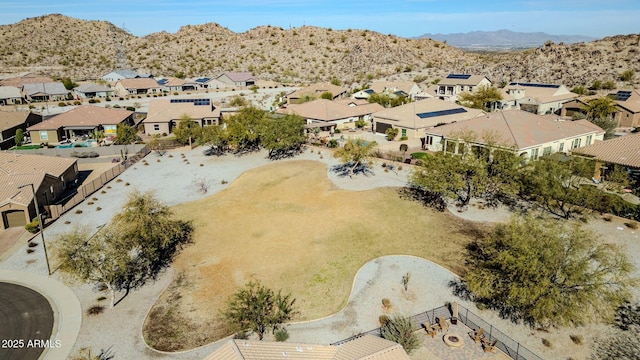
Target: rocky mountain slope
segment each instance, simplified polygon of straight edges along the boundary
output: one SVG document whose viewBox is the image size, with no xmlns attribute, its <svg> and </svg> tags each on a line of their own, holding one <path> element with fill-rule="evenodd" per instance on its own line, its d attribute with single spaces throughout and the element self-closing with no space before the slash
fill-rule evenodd
<svg viewBox="0 0 640 360">
<path fill-rule="evenodd" d="M 525 51 L 481 54 L 468 52 L 431 39 L 408 39 L 366 30 L 336 30 L 308 26 L 284 30 L 278 27 L 261 26 L 242 33 L 235 33 L 215 23 L 183 27 L 175 34 L 161 32 L 142 37 L 134 36 L 108 22 L 81 20 L 56 14 L 26 19 L 15 24 L 0 26 L 0 34 L 4 40 L 0 47 L 0 67 L 6 72 L 34 71 L 53 76 L 69 76 L 78 80 L 96 78 L 116 68 L 126 67 L 160 76 L 184 75 L 188 77 L 216 75 L 224 71 L 250 71 L 258 78 L 286 83 L 324 81 L 336 78 L 347 84 L 362 83 L 375 78 L 436 79 L 452 72 L 483 73 L 496 83 L 518 80 L 523 81 L 561 82 L 569 86 L 590 83 L 595 80 L 616 80 L 621 72 L 628 69 L 640 70 L 639 34 L 612 37 L 593 42 L 569 45 L 549 43 L 537 49 Z"/>
</svg>

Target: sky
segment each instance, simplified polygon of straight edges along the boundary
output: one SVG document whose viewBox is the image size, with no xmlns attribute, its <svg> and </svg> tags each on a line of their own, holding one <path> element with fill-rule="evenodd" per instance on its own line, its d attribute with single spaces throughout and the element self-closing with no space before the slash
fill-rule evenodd
<svg viewBox="0 0 640 360">
<path fill-rule="evenodd" d="M 476 31 L 491 31 L 504 29 L 520 32 L 544 32 L 554 35 L 583 35 L 598 38 L 610 35 L 640 33 L 640 0 L 408 0 L 326 0 L 322 1 L 302 0 L 180 0 L 118 0 L 98 1 L 74 0 L 20 0 L 8 1 L 0 0 L 0 25 L 15 23 L 27 18 L 56 13 L 85 20 L 104 20 L 125 28 L 134 35 L 141 36 L 164 30 L 174 34 L 182 25 L 195 25 L 214 22 L 235 32 L 244 32 L 257 26 L 268 25 L 289 29 L 306 25 L 342 30 L 349 29 L 365 29 L 405 37 L 415 37 L 427 33 L 452 33 Z"/>
</svg>

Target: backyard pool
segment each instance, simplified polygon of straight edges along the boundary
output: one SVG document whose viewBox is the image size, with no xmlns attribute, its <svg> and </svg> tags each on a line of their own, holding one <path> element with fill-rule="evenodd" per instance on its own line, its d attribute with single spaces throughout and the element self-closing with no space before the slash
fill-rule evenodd
<svg viewBox="0 0 640 360">
<path fill-rule="evenodd" d="M 90 147 L 94 146 L 92 144 L 96 142 L 96 140 L 89 140 L 85 141 L 78 141 L 73 143 L 57 145 L 56 148 L 65 148 L 84 147 Z"/>
</svg>

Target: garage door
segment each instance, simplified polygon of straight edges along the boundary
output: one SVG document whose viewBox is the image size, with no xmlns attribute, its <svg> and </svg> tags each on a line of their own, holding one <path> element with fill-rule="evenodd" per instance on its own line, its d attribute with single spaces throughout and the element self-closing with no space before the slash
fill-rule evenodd
<svg viewBox="0 0 640 360">
<path fill-rule="evenodd" d="M 20 210 L 10 210 L 2 213 L 2 217 L 5 228 L 12 227 L 23 227 L 27 224 L 24 211 Z"/>
<path fill-rule="evenodd" d="M 378 122 L 376 124 L 376 133 L 383 134 L 385 134 L 387 129 L 392 127 L 392 125 L 390 124 Z"/>
</svg>

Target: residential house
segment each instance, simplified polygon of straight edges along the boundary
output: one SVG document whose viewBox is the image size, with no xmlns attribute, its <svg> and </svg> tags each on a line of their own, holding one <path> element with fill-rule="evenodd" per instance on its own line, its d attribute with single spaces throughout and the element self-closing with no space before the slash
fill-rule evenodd
<svg viewBox="0 0 640 360">
<path fill-rule="evenodd" d="M 19 76 L 0 80 L 0 86 L 11 86 L 16 87 L 20 89 L 26 84 L 39 83 L 45 83 L 54 82 L 53 78 L 38 75 L 29 73 L 26 73 Z"/>
<path fill-rule="evenodd" d="M 229 87 L 247 87 L 255 85 L 255 79 L 250 72 L 225 72 L 217 77 L 216 80 L 225 84 Z"/>
<path fill-rule="evenodd" d="M 460 94 L 464 92 L 472 92 L 477 91 L 478 88 L 482 87 L 491 86 L 492 82 L 487 77 L 482 75 L 462 74 L 448 74 L 445 78 L 439 81 L 437 85 L 436 94 L 441 100 L 450 101 L 454 102 L 458 100 Z"/>
<path fill-rule="evenodd" d="M 323 99 L 319 99 L 299 104 L 292 104 L 280 109 L 276 110 L 276 113 L 283 114 L 295 114 L 304 118 L 309 126 L 315 124 L 311 127 L 330 128 L 336 127 L 343 128 L 355 128 L 355 121 L 361 120 L 368 121 L 372 121 L 372 114 L 383 109 L 381 105 L 360 100 L 350 99 L 345 99 L 334 101 Z"/>
<path fill-rule="evenodd" d="M 114 89 L 108 86 L 98 84 L 94 83 L 87 83 L 79 86 L 73 89 L 76 98 L 81 99 L 101 98 L 114 97 Z"/>
<path fill-rule="evenodd" d="M 374 131 L 379 134 L 384 134 L 388 128 L 396 128 L 400 129 L 400 136 L 405 137 L 409 140 L 415 140 L 420 139 L 424 142 L 425 134 L 425 130 L 443 124 L 454 122 L 459 122 L 475 118 L 484 115 L 484 111 L 477 109 L 467 108 L 454 103 L 441 100 L 438 98 L 428 98 L 396 107 L 384 109 L 373 114 L 374 127 Z"/>
<path fill-rule="evenodd" d="M 615 166 L 620 166 L 626 168 L 631 174 L 640 175 L 640 134 L 636 133 L 599 142 L 583 147 L 572 150 L 572 154 L 594 159 L 595 160 L 594 179 L 599 180 L 606 179 L 606 173 L 613 170 Z"/>
<path fill-rule="evenodd" d="M 99 78 L 110 83 L 115 83 L 121 80 L 139 78 L 144 77 L 135 71 L 130 69 L 118 69 L 110 72 Z"/>
<path fill-rule="evenodd" d="M 471 141 L 471 146 L 500 148 L 512 151 L 522 158 L 534 160 L 547 155 L 558 152 L 566 152 L 592 144 L 603 139 L 605 131 L 587 120 L 568 121 L 560 119 L 554 115 L 539 115 L 520 110 L 503 110 L 505 111 L 492 112 L 480 117 L 461 122 L 448 124 L 426 130 L 425 149 L 432 151 L 443 151 L 451 153 L 460 153 L 460 141 Z"/>
<path fill-rule="evenodd" d="M 20 89 L 16 87 L 12 86 L 0 86 L 0 106 L 12 105 L 17 104 L 21 104 L 23 100 L 23 97 Z"/>
<path fill-rule="evenodd" d="M 579 96 L 568 90 L 564 85 L 536 83 L 516 82 L 512 82 L 504 88 L 505 93 L 513 97 L 517 103 L 516 108 L 536 114 L 560 114 L 563 104 L 568 102 Z"/>
<path fill-rule="evenodd" d="M 347 89 L 340 86 L 329 83 L 316 83 L 300 89 L 294 91 L 286 96 L 288 104 L 297 104 L 312 100 L 319 98 L 323 93 L 327 93 L 331 94 L 332 100 L 343 98 L 347 94 Z"/>
<path fill-rule="evenodd" d="M 15 145 L 14 137 L 17 130 L 21 129 L 26 133 L 27 128 L 42 121 L 42 116 L 39 114 L 35 114 L 28 110 L 24 110 L 22 111 L 0 111 L 0 150 L 6 150 Z"/>
<path fill-rule="evenodd" d="M 207 77 L 199 77 L 192 80 L 198 85 L 196 86 L 200 89 L 217 89 L 226 88 L 227 84 L 215 78 Z"/>
<path fill-rule="evenodd" d="M 198 84 L 194 81 L 187 80 L 174 77 L 162 77 L 156 79 L 156 81 L 160 87 L 162 92 L 167 92 L 174 93 L 172 92 L 194 91 L 198 89 Z"/>
<path fill-rule="evenodd" d="M 41 101 L 64 101 L 70 93 L 61 82 L 48 82 L 46 83 L 34 83 L 24 84 L 22 91 L 24 96 L 27 100 L 36 102 Z"/>
<path fill-rule="evenodd" d="M 148 78 L 134 78 L 132 79 L 126 79 L 120 80 L 116 83 L 115 87 L 115 91 L 119 96 L 140 95 L 161 94 L 160 86 L 154 79 Z"/>
<path fill-rule="evenodd" d="M 614 114 L 614 119 L 617 121 L 618 127 L 622 127 L 635 128 L 640 126 L 640 92 L 636 89 L 630 89 L 628 90 L 620 90 L 615 93 L 610 95 L 614 100 L 617 110 Z"/>
<path fill-rule="evenodd" d="M 204 360 L 245 360 L 278 359 L 303 360 L 311 359 L 318 360 L 409 360 L 409 357 L 400 344 L 372 335 L 364 335 L 338 345 L 328 345 L 250 340 L 235 339 L 229 340 L 218 349 L 208 356 Z"/>
<path fill-rule="evenodd" d="M 41 213 L 50 205 L 60 199 L 65 189 L 74 182 L 78 174 L 77 159 L 32 155 L 17 154 L 12 152 L 0 152 L 0 212 L 2 220 L 2 229 L 13 227 L 21 227 L 25 225 L 37 216 L 33 195 L 34 190 Z M 30 186 L 25 186 L 33 183 L 33 192 Z"/>
<path fill-rule="evenodd" d="M 191 99 L 159 99 L 150 101 L 147 116 L 143 121 L 144 126 L 144 130 L 147 135 L 162 134 L 170 134 L 175 126 L 186 117 L 202 126 L 220 125 L 221 116 L 220 109 L 215 106 L 210 98 L 193 98 Z"/>
<path fill-rule="evenodd" d="M 370 88 L 354 93 L 351 97 L 358 99 L 368 99 L 371 94 L 386 94 L 392 97 L 396 97 L 403 96 L 413 100 L 417 94 L 419 94 L 422 90 L 415 82 L 411 81 L 374 81 L 370 87 Z"/>
<path fill-rule="evenodd" d="M 56 144 L 66 140 L 75 141 L 93 133 L 95 131 L 102 131 L 106 138 L 113 137 L 116 135 L 118 124 L 135 125 L 134 112 L 122 109 L 108 108 L 91 105 L 82 105 L 66 112 L 60 114 L 40 123 L 27 128 L 31 137 L 32 143 L 37 144 L 45 143 L 50 144 Z"/>
</svg>

